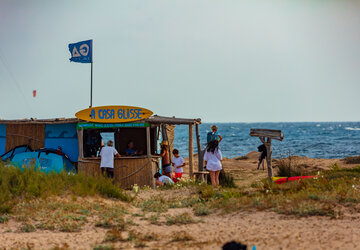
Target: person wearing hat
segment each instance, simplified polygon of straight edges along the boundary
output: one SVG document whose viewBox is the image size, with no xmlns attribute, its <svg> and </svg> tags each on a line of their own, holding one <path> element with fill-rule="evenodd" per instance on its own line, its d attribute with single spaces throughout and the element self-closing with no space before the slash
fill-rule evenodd
<svg viewBox="0 0 360 250">
<path fill-rule="evenodd" d="M 161 144 L 161 151 L 159 155 L 160 156 L 162 157 L 162 173 L 170 178 L 171 178 L 172 168 L 170 163 L 169 150 L 169 145 L 168 141 L 164 140 Z"/>
<path fill-rule="evenodd" d="M 217 129 L 218 131 L 218 127 L 216 125 L 212 125 L 211 128 L 211 132 L 208 132 L 207 137 L 207 143 L 209 143 L 211 142 L 209 141 L 216 140 L 220 143 L 222 139 L 222 136 L 218 134 Z"/>
</svg>

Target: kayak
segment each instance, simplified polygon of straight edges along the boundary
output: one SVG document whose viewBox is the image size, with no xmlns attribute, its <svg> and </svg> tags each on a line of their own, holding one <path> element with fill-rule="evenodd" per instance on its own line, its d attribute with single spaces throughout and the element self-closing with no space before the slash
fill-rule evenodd
<svg viewBox="0 0 360 250">
<path fill-rule="evenodd" d="M 280 184 L 287 182 L 294 181 L 302 179 L 306 179 L 318 177 L 316 176 L 295 176 L 293 177 L 287 177 L 279 178 L 275 180 L 274 179 L 275 183 Z"/>
</svg>

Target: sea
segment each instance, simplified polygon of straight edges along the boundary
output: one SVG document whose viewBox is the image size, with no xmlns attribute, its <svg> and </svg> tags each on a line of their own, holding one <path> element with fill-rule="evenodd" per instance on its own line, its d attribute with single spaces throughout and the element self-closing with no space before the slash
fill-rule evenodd
<svg viewBox="0 0 360 250">
<path fill-rule="evenodd" d="M 329 159 L 360 155 L 360 122 L 283 122 L 281 123 L 204 123 L 199 125 L 200 139 L 202 147 L 206 147 L 206 135 L 210 130 L 210 126 L 214 124 L 218 125 L 218 132 L 223 138 L 220 147 L 224 157 L 230 158 L 234 158 L 247 155 L 250 151 L 257 151 L 257 147 L 262 144 L 258 137 L 251 137 L 249 134 L 251 128 L 268 129 L 277 129 L 282 131 L 284 135 L 283 141 L 272 140 L 272 149 L 274 158 L 281 158 L 293 155 L 302 156 L 306 156 L 312 158 L 327 158 Z M 188 158 L 188 126 L 181 125 L 175 127 L 175 132 L 174 147 L 179 149 L 181 155 Z M 197 148 L 195 134 L 194 130 L 194 152 L 197 153 Z"/>
</svg>

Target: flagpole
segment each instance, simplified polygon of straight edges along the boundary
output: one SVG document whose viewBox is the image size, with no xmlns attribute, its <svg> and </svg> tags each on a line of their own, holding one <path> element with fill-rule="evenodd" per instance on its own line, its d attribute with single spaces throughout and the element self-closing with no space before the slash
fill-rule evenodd
<svg viewBox="0 0 360 250">
<path fill-rule="evenodd" d="M 89 105 L 90 109 L 92 106 L 92 102 L 93 86 L 93 40 L 91 40 L 91 83 L 90 98 L 90 107 Z"/>
</svg>

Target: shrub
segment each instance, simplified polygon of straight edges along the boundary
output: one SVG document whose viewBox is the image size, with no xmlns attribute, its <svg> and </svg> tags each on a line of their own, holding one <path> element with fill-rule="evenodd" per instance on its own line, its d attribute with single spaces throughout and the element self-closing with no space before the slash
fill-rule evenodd
<svg viewBox="0 0 360 250">
<path fill-rule="evenodd" d="M 284 177 L 301 176 L 305 174 L 305 173 L 297 163 L 294 158 L 295 157 L 290 156 L 290 157 L 278 160 L 276 164 L 277 170 L 277 176 Z"/>
<path fill-rule="evenodd" d="M 151 197 L 150 199 L 143 202 L 139 205 L 143 211 L 150 212 L 156 212 L 160 213 L 165 212 L 168 210 L 168 206 L 162 198 Z"/>
<path fill-rule="evenodd" d="M 112 250 L 115 248 L 112 246 L 107 246 L 100 245 L 96 246 L 92 249 L 95 250 Z"/>
<path fill-rule="evenodd" d="M 360 164 L 360 156 L 356 156 L 352 157 L 347 157 L 344 159 L 346 164 Z"/>
<path fill-rule="evenodd" d="M 22 232 L 32 232 L 36 231 L 35 225 L 34 227 L 32 224 L 26 223 L 27 224 L 23 224 L 20 229 Z"/>
<path fill-rule="evenodd" d="M 8 221 L 8 216 L 7 215 L 3 215 L 1 216 L 0 217 L 0 223 L 4 223 Z"/>
<path fill-rule="evenodd" d="M 207 205 L 201 203 L 196 205 L 195 205 L 193 209 L 195 215 L 198 216 L 205 216 L 211 214 L 211 210 L 210 209 Z"/>
<path fill-rule="evenodd" d="M 207 200 L 205 199 L 210 199 L 216 197 L 216 190 L 210 185 L 202 184 L 204 185 L 201 185 L 199 190 L 200 196 L 201 198 Z"/>
<path fill-rule="evenodd" d="M 235 188 L 236 188 L 236 184 L 235 184 L 233 176 L 229 173 L 225 172 L 225 171 L 223 168 L 220 172 L 219 177 L 219 182 L 220 186 L 224 187 Z M 211 183 L 211 180 L 210 175 L 208 179 L 207 178 L 207 182 L 210 186 Z"/>
<path fill-rule="evenodd" d="M 222 169 L 219 176 L 219 184 L 223 187 L 236 188 L 236 187 L 233 176 L 229 173 L 228 173 L 224 171 L 226 170 Z"/>
<path fill-rule="evenodd" d="M 104 242 L 112 242 L 121 241 L 125 241 L 125 240 L 122 236 L 121 231 L 118 230 L 114 228 L 106 232 Z"/>
</svg>

